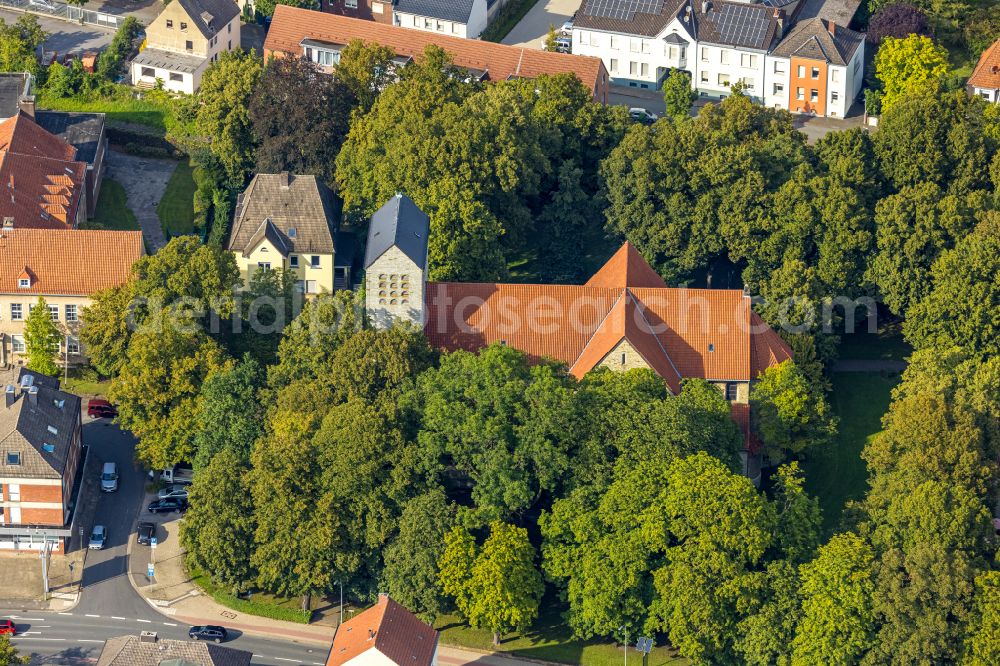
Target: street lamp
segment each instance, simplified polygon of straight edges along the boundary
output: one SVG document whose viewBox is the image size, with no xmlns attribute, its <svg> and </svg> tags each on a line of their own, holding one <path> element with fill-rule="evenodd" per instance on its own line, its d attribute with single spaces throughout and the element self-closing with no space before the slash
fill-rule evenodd
<svg viewBox="0 0 1000 666">
<path fill-rule="evenodd" d="M 339 613 L 340 617 L 338 627 L 338 632 L 340 627 L 343 623 L 343 586 L 341 581 L 337 581 L 335 584 L 339 585 L 340 595 L 340 611 Z"/>
<path fill-rule="evenodd" d="M 619 629 L 624 632 L 624 662 L 625 666 L 627 666 L 627 655 L 628 645 L 627 630 L 627 626 L 622 625 Z"/>
</svg>

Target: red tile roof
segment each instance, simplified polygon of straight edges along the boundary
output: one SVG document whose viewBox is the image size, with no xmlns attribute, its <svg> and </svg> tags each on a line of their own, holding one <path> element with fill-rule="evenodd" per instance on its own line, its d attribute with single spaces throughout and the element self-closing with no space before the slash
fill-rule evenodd
<svg viewBox="0 0 1000 666">
<path fill-rule="evenodd" d="M 84 189 L 87 165 L 83 162 L 75 161 L 76 149 L 66 142 L 41 128 L 25 115 L 20 113 L 0 123 L 0 218 L 12 218 L 14 228 L 63 229 L 74 227 Z"/>
<path fill-rule="evenodd" d="M 549 357 L 564 362 L 578 378 L 595 367 L 623 339 L 627 340 L 676 392 L 680 378 L 692 377 L 720 381 L 750 381 L 771 365 L 792 357 L 790 348 L 750 310 L 750 299 L 742 291 L 635 286 L 650 283 L 652 269 L 642 270 L 636 263 L 637 252 L 625 245 L 598 273 L 599 285 L 549 285 L 466 283 L 428 283 L 426 297 L 428 317 L 424 330 L 432 344 L 438 348 L 474 351 L 499 340 L 536 358 Z"/>
<path fill-rule="evenodd" d="M 44 295 L 89 295 L 97 291 L 122 284 L 130 278 L 132 265 L 144 252 L 142 234 L 138 231 L 60 230 L 23 229 L 0 231 L 0 293 Z M 26 274 L 32 278 L 29 288 L 18 288 L 18 279 Z"/>
<path fill-rule="evenodd" d="M 741 431 L 744 437 L 744 448 L 752 454 L 759 452 L 762 447 L 762 443 L 758 436 L 753 432 L 751 421 L 751 412 L 750 405 L 745 403 L 731 403 L 731 416 Z"/>
<path fill-rule="evenodd" d="M 1000 38 L 982 53 L 977 65 L 969 79 L 968 84 L 975 87 L 986 89 L 1000 90 Z"/>
<path fill-rule="evenodd" d="M 375 649 L 387 658 L 400 666 L 431 666 L 436 651 L 438 632 L 417 618 L 405 608 L 385 595 L 381 595 L 376 604 L 343 624 L 337 630 L 326 666 L 340 666 L 371 649 Z"/>
<path fill-rule="evenodd" d="M 635 287 L 668 288 L 661 276 L 657 274 L 630 242 L 626 242 L 606 263 L 602 268 L 587 281 L 586 286 L 593 287 Z"/>
<path fill-rule="evenodd" d="M 283 5 L 277 5 L 264 45 L 265 58 L 272 54 L 302 55 L 301 41 L 307 38 L 337 44 L 347 44 L 357 39 L 390 47 L 399 55 L 414 58 L 422 56 L 427 46 L 433 44 L 438 45 L 451 55 L 456 66 L 485 71 L 490 81 L 502 81 L 511 78 L 531 78 L 562 73 L 573 73 L 600 99 L 607 83 L 607 73 L 601 60 L 595 57 L 563 54 L 455 37 Z"/>
</svg>

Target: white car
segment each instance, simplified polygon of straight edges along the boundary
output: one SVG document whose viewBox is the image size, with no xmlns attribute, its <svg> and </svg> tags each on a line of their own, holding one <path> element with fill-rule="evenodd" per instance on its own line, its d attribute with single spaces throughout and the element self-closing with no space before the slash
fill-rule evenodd
<svg viewBox="0 0 1000 666">
<path fill-rule="evenodd" d="M 46 0 L 29 0 L 29 6 L 41 8 L 51 11 L 55 11 L 55 6 L 51 3 Z"/>
<path fill-rule="evenodd" d="M 656 121 L 659 117 L 658 115 L 643 108 L 637 107 L 629 108 L 629 114 L 632 119 L 641 122 L 646 122 L 651 123 Z"/>
<path fill-rule="evenodd" d="M 559 31 L 563 36 L 571 37 L 574 24 L 573 21 L 566 21 L 561 27 Z"/>
<path fill-rule="evenodd" d="M 92 530 L 88 546 L 89 549 L 98 550 L 103 549 L 107 538 L 107 531 L 105 526 L 101 525 L 95 525 Z"/>
</svg>

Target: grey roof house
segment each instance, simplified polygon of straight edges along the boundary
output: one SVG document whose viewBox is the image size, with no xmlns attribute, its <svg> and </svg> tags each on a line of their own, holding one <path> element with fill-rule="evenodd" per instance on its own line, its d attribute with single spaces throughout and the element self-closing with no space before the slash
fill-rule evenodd
<svg viewBox="0 0 1000 666">
<path fill-rule="evenodd" d="M 159 638 L 155 632 L 142 632 L 139 636 L 133 635 L 112 638 L 107 640 L 97 662 L 97 666 L 249 666 L 253 656 L 252 652 L 201 642 L 185 641 Z"/>
<path fill-rule="evenodd" d="M 487 25 L 489 8 L 486 0 L 395 0 L 393 6 L 393 18 L 396 25 L 472 39 L 478 38 Z"/>
<path fill-rule="evenodd" d="M 276 174 L 257 174 L 238 199 L 227 249 L 233 252 L 240 267 L 245 286 L 249 284 L 254 272 L 261 269 L 281 269 L 293 272 L 302 290 L 307 294 L 328 293 L 350 285 L 350 262 L 336 261 L 337 249 L 335 241 L 338 235 L 337 208 L 333 194 L 327 186 L 314 176 L 283 173 Z"/>
</svg>

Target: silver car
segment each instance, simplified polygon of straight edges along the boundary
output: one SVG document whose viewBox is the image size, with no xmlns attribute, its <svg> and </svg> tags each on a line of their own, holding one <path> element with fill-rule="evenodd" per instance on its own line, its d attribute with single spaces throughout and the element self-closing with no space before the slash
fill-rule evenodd
<svg viewBox="0 0 1000 666">
<path fill-rule="evenodd" d="M 92 530 L 88 546 L 89 549 L 98 550 L 103 549 L 107 538 L 107 531 L 105 526 L 101 525 L 95 525 Z"/>
<path fill-rule="evenodd" d="M 171 484 L 158 491 L 158 499 L 164 499 L 173 498 L 187 501 L 188 498 L 189 486 L 182 484 Z"/>
</svg>

